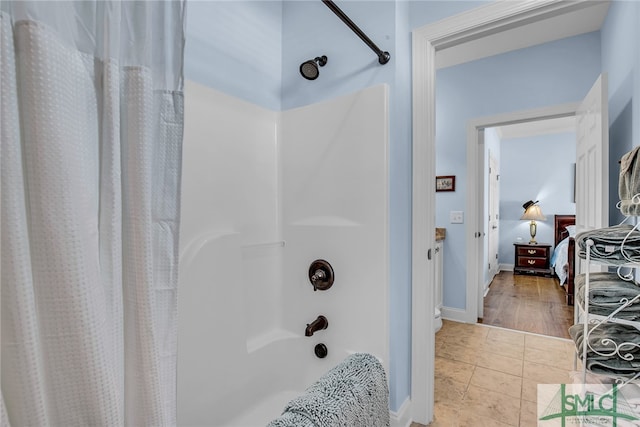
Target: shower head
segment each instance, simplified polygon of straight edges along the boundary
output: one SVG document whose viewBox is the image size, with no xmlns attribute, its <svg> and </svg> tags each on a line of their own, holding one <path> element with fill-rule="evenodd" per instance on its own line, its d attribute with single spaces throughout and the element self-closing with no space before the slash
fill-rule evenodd
<svg viewBox="0 0 640 427">
<path fill-rule="evenodd" d="M 326 65 L 327 61 L 327 56 L 323 55 L 324 56 L 314 58 L 313 60 L 309 60 L 305 62 L 300 65 L 300 72 L 305 79 L 311 80 L 315 80 L 319 75 L 319 71 L 318 66 L 322 67 L 322 66 Z"/>
</svg>

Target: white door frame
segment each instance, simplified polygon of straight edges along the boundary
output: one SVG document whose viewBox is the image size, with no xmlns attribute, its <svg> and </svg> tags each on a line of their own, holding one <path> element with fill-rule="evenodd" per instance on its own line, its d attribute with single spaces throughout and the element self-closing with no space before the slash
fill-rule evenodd
<svg viewBox="0 0 640 427">
<path fill-rule="evenodd" d="M 529 23 L 533 20 L 540 20 L 588 6 L 588 2 L 563 2 L 559 0 L 525 0 L 516 2 L 494 2 L 416 29 L 412 33 L 413 158 L 412 221 L 412 349 L 411 414 L 413 421 L 428 425 L 433 420 L 434 386 L 434 361 L 435 357 L 434 328 L 433 264 L 428 259 L 428 252 L 433 249 L 435 242 L 435 137 L 435 56 L 437 50 L 478 39 L 484 36 Z M 466 231 L 468 238 L 480 230 L 475 221 L 467 222 Z M 477 206 L 475 197 L 468 192 L 467 207 Z M 477 261 L 467 244 L 467 259 L 471 256 Z M 474 293 L 467 289 L 467 295 L 475 300 Z M 477 308 L 475 304 L 471 304 L 467 297 L 467 307 Z"/>
</svg>

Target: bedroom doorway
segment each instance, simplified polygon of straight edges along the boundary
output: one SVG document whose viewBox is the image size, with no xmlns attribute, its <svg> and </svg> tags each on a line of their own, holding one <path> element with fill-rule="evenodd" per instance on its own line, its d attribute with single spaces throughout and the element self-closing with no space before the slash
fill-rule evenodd
<svg viewBox="0 0 640 427">
<path fill-rule="evenodd" d="M 488 325 L 562 338 L 568 338 L 568 328 L 572 323 L 572 308 L 568 306 L 565 289 L 554 275 L 559 270 L 553 269 L 553 276 L 513 275 L 516 260 L 514 243 L 527 243 L 530 239 L 528 222 L 520 219 L 523 212 L 522 203 L 529 199 L 537 200 L 547 220 L 538 222 L 536 239 L 540 245 L 550 245 L 547 254 L 549 262 L 567 258 L 555 250 L 558 245 L 556 216 L 575 218 L 575 205 L 573 197 L 573 166 L 576 160 L 576 121 L 574 115 L 561 118 L 540 120 L 519 124 L 484 129 L 484 138 L 486 167 L 481 173 L 489 174 L 489 180 L 485 187 L 488 224 L 487 238 L 488 264 L 479 280 L 484 284 L 482 297 L 479 301 L 478 322 Z M 491 262 L 494 258 L 491 247 L 492 217 L 491 209 L 492 201 L 491 169 L 497 169 L 500 161 L 504 161 L 504 170 L 500 170 L 500 212 L 502 216 L 498 222 L 501 231 L 498 241 L 499 264 L 497 275 L 492 270 Z M 538 257 L 527 260 L 531 262 L 538 262 Z"/>
<path fill-rule="evenodd" d="M 532 111 L 520 113 L 520 120 L 515 120 L 507 115 L 488 119 L 480 119 L 470 124 L 468 144 L 468 156 L 473 156 L 477 159 L 484 159 L 488 156 L 486 146 L 485 129 L 491 128 L 486 123 L 495 122 L 497 126 L 520 123 L 535 123 L 550 119 L 575 116 L 573 127 L 575 131 L 575 160 L 576 164 L 575 181 L 575 223 L 578 231 L 608 226 L 608 193 L 609 189 L 608 154 L 609 150 L 608 133 L 608 113 L 607 78 L 606 74 L 598 77 L 582 102 L 573 106 L 550 107 L 545 113 Z M 476 295 L 478 299 L 479 315 L 484 312 L 484 303 L 486 270 L 478 267 L 474 274 L 468 274 L 476 283 L 476 292 L 469 293 L 470 296 Z M 488 185 L 481 186 L 477 184 L 477 196 L 471 195 L 470 199 L 475 198 L 475 203 L 467 206 L 476 206 L 478 212 L 483 212 Z M 482 245 L 478 245 L 477 259 L 467 261 L 468 268 L 481 265 L 480 260 L 485 259 Z M 557 188 L 546 191 L 544 187 L 537 188 L 531 187 L 537 191 L 534 199 L 537 200 L 558 192 Z M 470 174 L 471 180 L 479 181 L 485 173 L 480 166 L 481 162 L 476 162 L 477 169 L 475 174 Z M 557 233 L 555 223 L 551 241 L 554 247 L 558 244 Z M 573 183 L 571 177 L 567 177 L 567 199 L 571 198 L 570 188 Z M 563 215 L 571 212 L 561 211 L 547 212 L 546 215 Z M 519 197 L 523 186 L 518 185 L 514 196 Z M 520 278 L 513 277 L 513 285 L 517 285 Z M 516 211 L 515 222 L 519 220 L 520 212 Z M 562 307 L 560 318 L 566 317 L 562 312 L 567 311 Z M 481 225 L 483 214 L 476 219 Z M 566 164 L 568 173 L 572 161 Z M 470 247 L 475 247 L 474 242 L 468 242 Z M 541 290 L 539 279 L 536 289 Z M 583 270 L 577 265 L 577 273 Z M 521 175 L 518 170 L 513 176 Z M 517 240 L 509 237 L 508 242 Z M 527 194 L 524 200 L 532 196 Z M 575 270 L 570 276 L 576 275 Z"/>
<path fill-rule="evenodd" d="M 472 302 L 467 314 L 467 322 L 474 323 L 483 316 L 484 306 L 484 297 L 491 281 L 488 267 L 489 263 L 488 237 L 491 226 L 489 208 L 489 163 L 488 150 L 493 147 L 500 171 L 500 145 L 495 143 L 495 129 L 504 129 L 508 136 L 516 137 L 541 133 L 546 125 L 546 132 L 556 132 L 559 126 L 566 127 L 565 120 L 575 117 L 578 104 L 567 104 L 538 109 L 515 112 L 471 120 L 467 127 L 467 148 L 469 188 L 476 190 L 467 192 L 467 210 L 477 212 L 476 218 L 469 218 L 473 225 L 482 231 L 480 237 L 467 242 L 468 251 L 467 266 L 467 294 Z M 520 205 L 529 198 L 539 196 L 540 194 L 525 195 L 521 193 L 514 196 L 507 191 L 505 196 L 518 201 L 509 201 L 508 217 L 518 215 L 516 220 L 498 218 L 503 225 L 498 241 L 516 242 L 518 235 L 521 239 L 527 236 L 518 234 L 522 226 L 526 226 L 519 218 L 522 209 Z M 500 269 L 505 269 L 504 260 L 513 250 L 513 246 L 498 243 L 498 253 L 503 253 Z M 521 131 L 514 131 L 515 126 L 521 127 Z M 516 186 L 518 191 L 524 186 Z M 523 196 L 528 198 L 520 201 Z"/>
</svg>

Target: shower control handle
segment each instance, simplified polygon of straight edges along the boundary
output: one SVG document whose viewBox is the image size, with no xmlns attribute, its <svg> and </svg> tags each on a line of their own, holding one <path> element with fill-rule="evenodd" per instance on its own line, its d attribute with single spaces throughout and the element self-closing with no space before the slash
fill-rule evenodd
<svg viewBox="0 0 640 427">
<path fill-rule="evenodd" d="M 334 272 L 332 267 L 327 261 L 319 259 L 314 261 L 309 267 L 308 276 L 311 283 L 313 285 L 314 291 L 321 290 L 326 290 L 330 288 L 333 284 L 334 280 Z"/>
<path fill-rule="evenodd" d="M 312 283 L 314 286 L 314 291 L 317 290 L 316 282 L 321 281 L 326 279 L 326 275 L 324 271 L 320 269 L 317 269 L 310 279 Z"/>
</svg>

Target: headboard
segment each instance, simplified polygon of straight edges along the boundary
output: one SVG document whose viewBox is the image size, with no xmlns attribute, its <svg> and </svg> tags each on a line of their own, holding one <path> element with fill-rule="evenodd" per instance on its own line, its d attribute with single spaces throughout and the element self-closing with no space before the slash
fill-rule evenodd
<svg viewBox="0 0 640 427">
<path fill-rule="evenodd" d="M 554 215 L 554 246 L 556 246 L 563 240 L 568 236 L 568 232 L 565 227 L 571 225 L 575 225 L 575 215 Z"/>
</svg>

